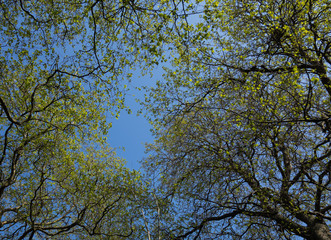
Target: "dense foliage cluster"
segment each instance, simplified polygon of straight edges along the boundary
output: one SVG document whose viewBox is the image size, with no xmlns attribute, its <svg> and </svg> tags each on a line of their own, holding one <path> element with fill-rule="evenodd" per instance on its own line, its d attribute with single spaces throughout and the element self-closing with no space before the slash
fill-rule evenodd
<svg viewBox="0 0 331 240">
<path fill-rule="evenodd" d="M 307 239 L 330 239 L 331 220 L 330 189 L 331 175 L 330 146 L 331 48 L 330 3 L 326 1 L 281 0 L 277 1 L 206 1 L 202 3 L 203 13 L 197 23 L 184 22 L 175 41 L 176 51 L 172 68 L 167 69 L 167 77 L 151 90 L 149 107 L 155 115 L 154 124 L 156 144 L 150 146 L 151 156 L 145 162 L 150 171 L 162 175 L 158 180 L 163 196 L 170 202 L 167 214 L 174 217 L 162 227 L 172 239 L 292 239 L 296 237 Z"/>
<path fill-rule="evenodd" d="M 116 116 L 119 109 L 124 107 L 123 100 L 125 85 L 127 81 L 126 69 L 130 67 L 135 58 L 133 50 L 128 47 L 135 39 L 135 35 L 145 30 L 141 25 L 148 27 L 147 19 L 141 18 L 141 10 L 133 9 L 129 2 L 112 1 L 0 1 L 0 79 L 0 131 L 1 135 L 0 176 L 0 239 L 7 239 L 71 239 L 75 236 L 82 238 L 89 236 L 109 237 L 130 236 L 133 228 L 133 219 L 136 215 L 133 209 L 135 191 L 133 182 L 137 176 L 123 167 L 123 161 L 117 158 L 106 142 L 105 135 L 110 126 L 108 117 Z M 149 31 L 154 31 L 152 26 Z"/>
</svg>

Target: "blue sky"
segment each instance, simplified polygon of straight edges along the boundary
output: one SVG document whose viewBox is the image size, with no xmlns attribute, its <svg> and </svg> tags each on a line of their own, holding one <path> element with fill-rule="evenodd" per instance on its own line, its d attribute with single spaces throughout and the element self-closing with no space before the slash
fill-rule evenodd
<svg viewBox="0 0 331 240">
<path fill-rule="evenodd" d="M 139 69 L 134 72 L 132 82 L 128 85 L 129 89 L 125 101 L 126 105 L 132 109 L 132 113 L 128 114 L 125 110 L 121 111 L 119 118 L 112 120 L 112 127 L 109 132 L 108 137 L 108 141 L 111 147 L 116 148 L 117 155 L 125 159 L 127 163 L 126 166 L 132 169 L 138 170 L 140 167 L 139 161 L 141 161 L 145 155 L 145 143 L 150 143 L 154 140 L 150 131 L 151 126 L 143 115 L 137 116 L 137 111 L 142 107 L 136 101 L 136 99 L 144 100 L 144 92 L 136 89 L 136 87 L 147 86 L 151 86 L 155 85 L 156 80 L 160 80 L 162 77 L 162 67 L 159 67 L 153 71 L 153 78 L 148 74 L 142 77 Z M 120 148 L 125 148 L 124 151 Z"/>
<path fill-rule="evenodd" d="M 126 98 L 126 105 L 132 109 L 132 114 L 128 114 L 125 110 L 121 112 L 120 116 L 118 120 L 114 119 L 112 121 L 112 127 L 109 132 L 108 137 L 108 141 L 111 147 L 116 148 L 117 155 L 125 159 L 129 168 L 138 170 L 140 166 L 139 162 L 146 156 L 144 144 L 153 142 L 153 138 L 150 131 L 151 126 L 143 116 L 137 116 L 136 113 L 141 107 L 135 100 L 136 99 L 144 100 L 144 93 L 135 89 L 135 87 L 149 86 L 148 87 L 154 86 L 157 80 L 161 80 L 164 72 L 161 66 L 172 67 L 169 61 L 158 66 L 152 71 L 153 77 L 148 74 L 144 76 L 140 73 L 143 71 L 138 68 L 133 74 L 132 81 L 129 85 L 130 89 Z M 194 24 L 198 23 L 200 18 L 196 15 L 189 16 L 190 24 Z M 121 150 L 121 146 L 125 148 L 125 151 Z"/>
</svg>

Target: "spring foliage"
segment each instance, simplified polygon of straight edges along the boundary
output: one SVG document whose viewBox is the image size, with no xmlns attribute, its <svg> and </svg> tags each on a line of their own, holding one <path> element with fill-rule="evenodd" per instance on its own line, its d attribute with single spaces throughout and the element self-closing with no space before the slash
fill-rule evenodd
<svg viewBox="0 0 331 240">
<path fill-rule="evenodd" d="M 330 5 L 328 0 L 285 0 L 267 1 L 223 0 L 192 1 L 184 0 L 53 1 L 19 1 L 0 1 L 0 142 L 0 235 L 2 239 L 278 239 L 330 239 L 331 220 L 330 191 L 331 151 L 330 147 L 331 121 L 330 105 L 331 89 L 330 68 L 331 62 Z M 138 173 L 127 169 L 106 142 L 105 135 L 110 126 L 108 117 L 116 117 L 119 110 L 124 108 L 125 89 L 131 75 L 130 68 L 139 67 L 145 73 L 171 58 L 172 67 L 165 68 L 164 79 L 151 89 L 144 104 L 149 113 L 156 140 L 149 148 L 150 155 L 144 163 L 145 171 L 155 175 L 154 186 L 142 181 Z"/>
<path fill-rule="evenodd" d="M 124 108 L 123 99 L 129 76 L 127 71 L 135 61 L 138 51 L 136 46 L 141 45 L 139 53 L 147 55 L 148 49 L 138 36 L 145 32 L 154 33 L 155 27 L 146 16 L 151 13 L 155 4 L 146 0 L 135 9 L 130 1 L 0 1 L 0 8 L 0 138 L 1 144 L 0 153 L 0 233 L 1 239 L 70 239 L 74 237 L 85 238 L 89 237 L 116 239 L 131 235 L 134 229 L 133 220 L 136 216 L 133 204 L 134 196 L 139 191 L 135 188 L 138 178 L 137 174 L 123 167 L 123 161 L 115 156 L 114 152 L 106 143 L 105 135 L 110 126 L 109 117 L 117 116 L 119 110 Z"/>
<path fill-rule="evenodd" d="M 275 1 L 217 1 L 209 0 L 193 6 L 191 12 L 201 13 L 199 18 L 188 17 L 181 22 L 174 40 L 173 67 L 168 69 L 164 80 L 151 90 L 146 105 L 155 114 L 152 118 L 156 142 L 150 146 L 150 156 L 145 162 L 146 168 L 157 174 L 162 197 L 171 202 L 165 216 L 174 216 L 161 227 L 171 239 L 330 239 L 331 219 L 330 191 L 331 175 L 330 146 L 331 48 L 330 1 L 279 0 Z"/>
</svg>

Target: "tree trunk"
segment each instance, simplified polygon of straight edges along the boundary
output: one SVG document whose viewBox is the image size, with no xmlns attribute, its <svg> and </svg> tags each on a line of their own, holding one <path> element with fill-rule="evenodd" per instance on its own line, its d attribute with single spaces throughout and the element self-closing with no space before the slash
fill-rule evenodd
<svg viewBox="0 0 331 240">
<path fill-rule="evenodd" d="M 331 240 L 331 234 L 330 230 L 326 224 L 320 223 L 315 223 L 311 230 L 311 240 Z"/>
</svg>

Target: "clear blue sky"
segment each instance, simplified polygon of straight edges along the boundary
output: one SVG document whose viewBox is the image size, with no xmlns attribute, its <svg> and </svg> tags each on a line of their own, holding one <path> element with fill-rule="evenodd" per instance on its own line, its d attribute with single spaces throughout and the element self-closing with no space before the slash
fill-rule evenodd
<svg viewBox="0 0 331 240">
<path fill-rule="evenodd" d="M 108 137 L 108 141 L 111 147 L 116 148 L 117 155 L 125 159 L 127 163 L 126 166 L 132 169 L 138 170 L 140 167 L 139 161 L 141 161 L 145 155 L 145 143 L 151 143 L 153 140 L 150 130 L 151 126 L 143 115 L 137 116 L 136 111 L 142 107 L 136 102 L 136 98 L 143 100 L 145 93 L 134 88 L 136 87 L 147 86 L 154 86 L 156 81 L 162 78 L 162 67 L 159 67 L 153 71 L 153 78 L 149 74 L 145 76 L 142 76 L 138 68 L 133 75 L 132 81 L 129 85 L 129 91 L 126 97 L 126 105 L 132 109 L 132 113 L 128 114 L 125 110 L 121 111 L 120 115 L 118 119 L 112 119 L 112 127 L 109 132 Z M 125 148 L 125 151 L 121 150 L 121 146 Z"/>
<path fill-rule="evenodd" d="M 111 147 L 116 148 L 124 147 L 125 151 L 118 149 L 116 151 L 118 156 L 125 159 L 129 168 L 138 170 L 140 166 L 139 161 L 141 161 L 145 155 L 144 152 L 145 150 L 144 143 L 151 143 L 153 140 L 150 130 L 151 127 L 147 120 L 142 116 L 136 116 L 136 112 L 141 106 L 134 100 L 137 98 L 143 101 L 144 93 L 134 89 L 135 87 L 148 86 L 154 86 L 156 81 L 162 79 L 162 75 L 164 72 L 162 65 L 170 68 L 171 66 L 170 62 L 168 62 L 160 65 L 153 70 L 153 77 L 151 78 L 149 74 L 141 77 L 141 71 L 138 69 L 134 72 L 128 95 L 126 98 L 126 105 L 132 109 L 132 114 L 127 114 L 127 111 L 122 111 L 118 120 L 113 119 L 112 123 L 113 127 L 110 129 L 108 137 L 109 141 Z M 199 17 L 196 15 L 192 15 L 188 18 L 191 24 L 195 24 L 199 22 Z"/>
</svg>

